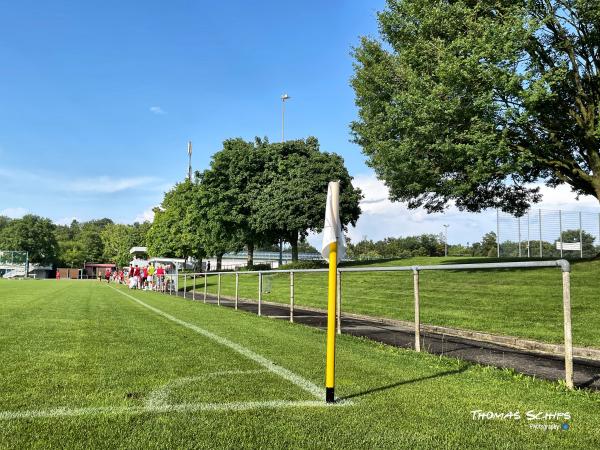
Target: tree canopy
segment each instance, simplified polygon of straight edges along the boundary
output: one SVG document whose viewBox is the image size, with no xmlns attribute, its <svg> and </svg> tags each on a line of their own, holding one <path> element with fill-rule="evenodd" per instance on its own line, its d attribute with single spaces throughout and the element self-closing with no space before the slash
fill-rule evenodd
<svg viewBox="0 0 600 450">
<path fill-rule="evenodd" d="M 7 220 L 0 230 L 0 249 L 9 250 L 27 251 L 29 255 L 29 261 L 33 263 L 44 264 L 51 264 L 55 261 L 58 250 L 58 245 L 55 234 L 55 225 L 48 219 L 34 215 L 28 214 L 19 219 Z"/>
<path fill-rule="evenodd" d="M 459 1 L 417 0 L 388 0 L 386 9 L 378 15 L 381 39 L 363 38 L 360 46 L 355 49 L 355 74 L 352 81 L 360 118 L 351 125 L 355 141 L 362 147 L 376 173 L 389 186 L 391 200 L 409 202 L 410 207 L 424 206 L 430 212 L 443 210 L 452 200 L 461 210 L 477 211 L 489 207 L 498 207 L 505 211 L 520 214 L 540 198 L 539 189 L 529 184 L 541 180 L 552 186 L 567 183 L 578 194 L 588 194 L 600 199 L 600 59 L 600 2 L 593 0 L 463 0 Z"/>
<path fill-rule="evenodd" d="M 194 198 L 197 193 L 193 182 L 187 179 L 177 184 L 166 194 L 160 207 L 154 209 L 154 220 L 148 231 L 146 238 L 149 254 L 157 256 L 186 258 L 190 256 L 201 259 L 204 255 L 204 251 L 200 243 L 199 238 L 201 223 L 190 220 L 190 212 L 194 205 Z"/>
<path fill-rule="evenodd" d="M 359 189 L 354 188 L 342 158 L 334 153 L 321 152 L 316 138 L 272 144 L 265 139 L 256 138 L 253 143 L 237 138 L 224 141 L 222 149 L 213 155 L 208 170 L 197 172 L 193 182 L 186 180 L 167 193 L 161 207 L 156 210 L 155 219 L 149 234 L 149 251 L 154 255 L 177 256 L 193 255 L 192 250 L 219 257 L 229 251 L 239 251 L 245 248 L 248 253 L 248 266 L 253 266 L 253 249 L 268 247 L 282 240 L 291 243 L 292 259 L 297 261 L 299 245 L 310 231 L 320 231 L 323 226 L 328 181 L 341 180 L 340 202 L 341 218 L 344 225 L 355 224 L 360 213 L 359 202 L 362 197 Z"/>
<path fill-rule="evenodd" d="M 306 237 L 309 232 L 320 232 L 324 225 L 324 213 L 329 181 L 340 180 L 340 218 L 344 227 L 349 224 L 355 225 L 360 213 L 359 201 L 362 197 L 360 190 L 352 186 L 352 178 L 345 167 L 342 157 L 334 153 L 321 152 L 317 138 L 312 137 L 305 140 L 297 140 L 268 145 L 264 153 L 265 163 L 259 190 L 253 201 L 252 223 L 256 229 L 268 235 L 279 237 L 290 243 L 292 250 L 292 258 L 295 262 L 298 257 L 298 240 Z"/>
</svg>

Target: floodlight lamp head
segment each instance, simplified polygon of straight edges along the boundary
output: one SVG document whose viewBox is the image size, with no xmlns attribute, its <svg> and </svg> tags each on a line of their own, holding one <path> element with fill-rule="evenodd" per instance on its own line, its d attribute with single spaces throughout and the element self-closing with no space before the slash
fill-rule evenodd
<svg viewBox="0 0 600 450">
<path fill-rule="evenodd" d="M 291 98 L 287 93 L 284 93 L 281 97 L 282 101 L 284 101 Z"/>
</svg>

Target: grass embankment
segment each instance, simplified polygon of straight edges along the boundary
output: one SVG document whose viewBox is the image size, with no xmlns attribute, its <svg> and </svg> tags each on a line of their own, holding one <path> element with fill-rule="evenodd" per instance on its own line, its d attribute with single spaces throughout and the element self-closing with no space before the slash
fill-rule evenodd
<svg viewBox="0 0 600 450">
<path fill-rule="evenodd" d="M 172 390 L 163 400 L 176 404 L 201 402 L 220 403 L 275 400 L 303 400 L 311 397 L 296 386 L 270 372 L 240 375 L 213 375 L 220 372 L 257 370 L 265 368 L 231 350 L 138 304 L 105 285 L 92 281 L 0 281 L 0 417 L 8 412 L 38 411 L 59 408 L 119 407 L 121 413 L 0 420 L 0 448 L 334 448 L 588 448 L 600 447 L 600 431 L 596 425 L 600 396 L 596 393 L 567 391 L 558 384 L 426 354 L 420 354 L 342 335 L 338 340 L 336 394 L 352 401 L 353 405 L 339 408 L 260 408 L 249 411 L 135 412 L 158 390 L 171 383 Z M 180 319 L 231 340 L 322 387 L 324 375 L 325 335 L 319 330 L 149 292 L 130 291 L 120 288 L 146 303 Z M 531 423 L 561 426 L 562 419 L 526 421 L 526 411 L 538 413 L 570 413 L 569 431 L 546 431 L 530 428 Z M 521 420 L 472 420 L 475 409 L 500 413 L 519 412 Z"/>
<path fill-rule="evenodd" d="M 559 269 L 515 269 L 511 270 L 425 271 L 420 274 L 421 318 L 422 323 L 516 336 L 554 343 L 561 343 L 563 338 L 562 281 Z M 413 281 L 411 272 L 379 273 L 347 273 L 343 275 L 342 290 L 342 310 L 347 312 L 412 321 L 414 317 L 413 302 Z M 600 348 L 600 260 L 573 262 L 571 274 L 573 335 L 575 345 Z M 326 274 L 295 274 L 295 304 L 326 309 L 327 293 Z M 262 294 L 264 300 L 289 304 L 289 274 L 265 275 L 265 287 L 270 286 L 270 292 Z M 374 264 L 379 265 L 425 265 L 476 262 L 493 262 L 497 259 L 445 258 L 411 258 Z M 240 297 L 258 299 L 258 283 L 256 275 L 240 274 Z M 234 275 L 223 275 L 221 293 L 227 296 L 234 296 Z M 217 276 L 210 276 L 208 280 L 208 292 L 215 295 L 217 288 Z M 197 293 L 203 293 L 204 278 L 196 278 Z M 188 279 L 188 290 L 193 283 Z"/>
</svg>

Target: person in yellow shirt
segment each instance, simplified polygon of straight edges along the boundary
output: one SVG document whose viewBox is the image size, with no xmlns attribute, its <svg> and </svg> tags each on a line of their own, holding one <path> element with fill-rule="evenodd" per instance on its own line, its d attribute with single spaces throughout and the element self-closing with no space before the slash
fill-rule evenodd
<svg viewBox="0 0 600 450">
<path fill-rule="evenodd" d="M 155 268 L 153 264 L 151 262 L 147 269 L 148 271 L 148 288 L 151 290 L 155 289 L 154 288 L 155 283 L 154 282 Z"/>
</svg>

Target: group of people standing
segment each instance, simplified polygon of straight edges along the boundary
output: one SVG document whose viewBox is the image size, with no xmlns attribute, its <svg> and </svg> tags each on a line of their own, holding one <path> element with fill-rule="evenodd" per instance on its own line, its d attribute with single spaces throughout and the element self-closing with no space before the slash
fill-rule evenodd
<svg viewBox="0 0 600 450">
<path fill-rule="evenodd" d="M 130 266 L 127 270 L 111 271 L 111 269 L 106 269 L 105 274 L 105 278 L 108 283 L 112 281 L 121 284 L 127 284 L 130 289 L 138 289 L 147 290 L 164 291 L 166 287 L 165 278 L 165 268 L 161 265 L 154 266 L 151 262 L 148 266 L 140 267 L 137 265 Z"/>
</svg>

